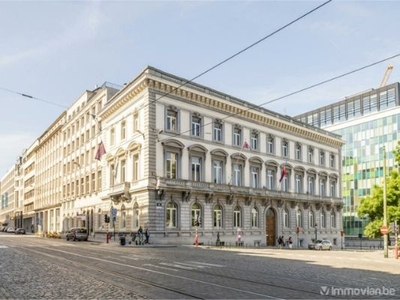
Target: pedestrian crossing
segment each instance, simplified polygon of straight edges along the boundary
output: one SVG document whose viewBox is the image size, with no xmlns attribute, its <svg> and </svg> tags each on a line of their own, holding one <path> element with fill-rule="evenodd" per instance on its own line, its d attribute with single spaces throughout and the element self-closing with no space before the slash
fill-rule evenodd
<svg viewBox="0 0 400 300">
<path fill-rule="evenodd" d="M 190 261 L 186 262 L 160 262 L 157 264 L 146 264 L 142 265 L 151 268 L 164 269 L 177 272 L 177 271 L 182 270 L 201 270 L 215 268 L 221 268 L 225 267 L 225 266 L 217 264 L 213 264 L 202 262 L 193 261 Z"/>
</svg>

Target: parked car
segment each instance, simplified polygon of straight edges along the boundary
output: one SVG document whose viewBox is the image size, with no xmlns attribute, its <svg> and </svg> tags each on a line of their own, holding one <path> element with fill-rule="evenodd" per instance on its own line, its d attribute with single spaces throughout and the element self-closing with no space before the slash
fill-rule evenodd
<svg viewBox="0 0 400 300">
<path fill-rule="evenodd" d="M 13 227 L 8 227 L 7 232 L 8 233 L 15 233 L 15 228 Z"/>
<path fill-rule="evenodd" d="M 321 241 L 317 241 L 315 244 L 315 250 L 332 250 L 332 243 L 328 240 L 323 240 Z"/>
<path fill-rule="evenodd" d="M 15 231 L 15 234 L 26 234 L 26 233 L 25 229 L 21 228 L 17 228 Z"/>
<path fill-rule="evenodd" d="M 76 241 L 76 240 L 81 241 L 87 241 L 88 239 L 88 232 L 86 228 L 80 227 L 73 227 L 75 228 L 71 228 L 66 234 L 66 239 L 67 241 L 71 240 Z"/>
</svg>

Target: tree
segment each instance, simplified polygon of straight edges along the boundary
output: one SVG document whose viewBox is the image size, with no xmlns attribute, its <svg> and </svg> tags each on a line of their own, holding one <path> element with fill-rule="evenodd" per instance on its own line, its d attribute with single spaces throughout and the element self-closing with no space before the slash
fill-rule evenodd
<svg viewBox="0 0 400 300">
<path fill-rule="evenodd" d="M 369 216 L 370 221 L 363 231 L 365 235 L 372 238 L 381 237 L 380 228 L 383 224 L 383 181 L 381 186 L 375 185 L 372 190 L 372 194 L 362 199 L 357 212 L 359 217 Z M 387 211 L 387 220 L 388 224 L 397 220 L 399 224 L 400 218 L 400 177 L 397 169 L 393 169 L 386 179 L 386 189 Z M 400 161 L 400 143 L 399 141 L 393 153 L 398 166 Z"/>
</svg>

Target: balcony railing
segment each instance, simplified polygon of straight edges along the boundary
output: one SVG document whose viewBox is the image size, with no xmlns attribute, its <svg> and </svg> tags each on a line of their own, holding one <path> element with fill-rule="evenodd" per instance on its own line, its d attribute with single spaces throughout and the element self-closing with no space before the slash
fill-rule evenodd
<svg viewBox="0 0 400 300">
<path fill-rule="evenodd" d="M 242 186 L 235 186 L 227 184 L 221 184 L 202 182 L 198 182 L 187 180 L 163 178 L 158 178 L 157 183 L 157 188 L 160 189 L 168 188 L 177 190 L 181 190 L 181 189 L 207 193 L 214 192 L 224 194 L 235 194 L 239 196 L 249 197 L 248 196 L 272 198 L 279 198 L 279 199 L 304 202 L 311 201 L 335 205 L 342 204 L 342 198 L 314 195 L 303 193 L 289 192 L 277 190 L 273 190 L 262 188 L 258 188 Z"/>
</svg>

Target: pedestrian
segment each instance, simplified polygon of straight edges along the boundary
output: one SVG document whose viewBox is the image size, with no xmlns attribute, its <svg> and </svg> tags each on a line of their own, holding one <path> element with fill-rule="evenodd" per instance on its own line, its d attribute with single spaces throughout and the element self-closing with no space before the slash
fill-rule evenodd
<svg viewBox="0 0 400 300">
<path fill-rule="evenodd" d="M 292 239 L 290 236 L 288 240 L 289 248 L 292 249 L 292 242 L 293 244 Z"/>
<path fill-rule="evenodd" d="M 148 244 L 149 242 L 150 232 L 149 234 L 149 230 L 146 226 L 145 233 L 145 239 L 146 237 L 145 243 Z"/>
<path fill-rule="evenodd" d="M 283 247 L 287 246 L 285 244 L 285 240 L 283 234 L 281 237 L 282 243 L 282 247 Z"/>
<path fill-rule="evenodd" d="M 139 241 L 139 245 L 143 244 L 143 230 L 141 226 L 140 226 L 138 230 L 138 234 L 137 232 L 139 240 L 138 243 Z"/>
</svg>

